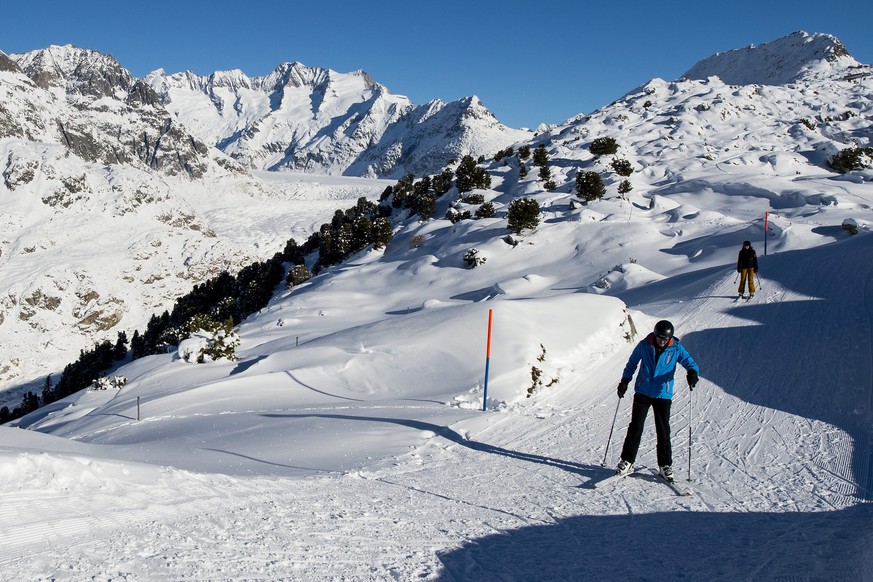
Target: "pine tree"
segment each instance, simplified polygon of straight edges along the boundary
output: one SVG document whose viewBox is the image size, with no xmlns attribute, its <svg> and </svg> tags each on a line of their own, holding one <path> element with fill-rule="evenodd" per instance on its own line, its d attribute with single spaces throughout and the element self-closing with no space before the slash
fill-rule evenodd
<svg viewBox="0 0 873 582">
<path fill-rule="evenodd" d="M 477 167 L 473 158 L 469 155 L 465 155 L 462 159 L 455 173 L 456 185 L 459 193 L 470 192 L 475 186 L 475 175 Z"/>
<path fill-rule="evenodd" d="M 630 192 L 633 188 L 629 180 L 625 179 L 619 184 L 618 189 L 619 194 L 626 194 Z"/>
<path fill-rule="evenodd" d="M 526 160 L 530 157 L 531 153 L 530 146 L 528 145 L 522 145 L 518 151 L 518 155 L 520 160 Z"/>
<path fill-rule="evenodd" d="M 435 176 L 432 181 L 432 186 L 437 196 L 441 196 L 447 192 L 451 187 L 452 181 L 454 177 L 454 172 L 450 169 L 446 168 L 439 174 Z"/>
<path fill-rule="evenodd" d="M 42 397 L 42 401 L 46 404 L 53 402 L 57 399 L 52 388 L 51 378 L 51 374 L 48 374 L 43 384 Z"/>
<path fill-rule="evenodd" d="M 595 156 L 604 155 L 611 155 L 616 153 L 618 149 L 618 145 L 615 139 L 611 137 L 596 138 L 589 147 L 589 151 Z"/>
<path fill-rule="evenodd" d="M 127 353 L 127 347 L 128 341 L 126 333 L 123 330 L 118 332 L 117 336 L 117 340 L 114 349 L 113 356 L 115 360 L 119 360 L 125 357 Z"/>
<path fill-rule="evenodd" d="M 538 226 L 540 209 L 538 202 L 530 198 L 519 198 L 512 201 L 508 208 L 508 227 L 510 231 L 516 234 L 520 234 L 525 229 L 534 229 Z"/>
<path fill-rule="evenodd" d="M 633 173 L 633 169 L 632 165 L 628 160 L 622 159 L 614 159 L 611 164 L 611 165 L 615 172 L 621 176 L 625 177 L 629 176 Z"/>
<path fill-rule="evenodd" d="M 591 171 L 577 173 L 576 180 L 576 189 L 579 196 L 587 201 L 592 201 L 600 199 L 605 193 L 605 189 L 602 180 L 597 172 Z"/>
<path fill-rule="evenodd" d="M 533 156 L 533 165 L 538 166 L 544 167 L 548 162 L 548 154 L 544 144 L 540 144 L 534 151 Z"/>
<path fill-rule="evenodd" d="M 492 202 L 487 202 L 483 204 L 476 210 L 475 215 L 476 219 L 489 218 L 494 217 L 496 213 Z"/>
<path fill-rule="evenodd" d="M 384 217 L 378 217 L 373 222 L 373 243 L 375 249 L 380 249 L 386 247 L 391 241 L 393 237 L 393 227 L 390 221 Z"/>
</svg>

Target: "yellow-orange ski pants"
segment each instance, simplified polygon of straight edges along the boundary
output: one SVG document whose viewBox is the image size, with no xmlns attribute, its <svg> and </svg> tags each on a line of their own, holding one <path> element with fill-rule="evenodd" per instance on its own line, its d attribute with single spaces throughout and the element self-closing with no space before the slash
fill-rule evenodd
<svg viewBox="0 0 873 582">
<path fill-rule="evenodd" d="M 753 268 L 749 268 L 740 270 L 740 281 L 738 291 L 739 294 L 743 294 L 746 283 L 748 280 L 748 288 L 750 294 L 754 294 L 756 290 L 754 280 L 755 274 Z"/>
</svg>

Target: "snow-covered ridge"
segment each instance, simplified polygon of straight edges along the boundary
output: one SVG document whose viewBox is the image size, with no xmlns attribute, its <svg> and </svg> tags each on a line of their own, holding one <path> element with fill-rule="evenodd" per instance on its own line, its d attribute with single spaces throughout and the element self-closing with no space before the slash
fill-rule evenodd
<svg viewBox="0 0 873 582">
<path fill-rule="evenodd" d="M 251 168 L 376 177 L 399 177 L 410 172 L 419 175 L 438 173 L 450 160 L 467 155 L 489 155 L 511 143 L 529 138 L 531 132 L 512 129 L 500 124 L 477 98 L 464 98 L 446 106 L 439 99 L 418 107 L 404 96 L 394 95 L 362 70 L 346 73 L 286 61 L 264 77 L 249 77 L 237 70 L 198 75 L 189 71 L 168 75 L 162 69 L 151 73 L 145 79 L 180 121 L 203 139 Z"/>
<path fill-rule="evenodd" d="M 682 76 L 701 80 L 715 75 L 727 84 L 736 85 L 758 84 L 781 85 L 803 80 L 840 78 L 861 67 L 837 38 L 831 35 L 818 33 L 814 34 L 799 31 L 785 37 L 766 43 L 719 53 L 698 62 Z"/>
<path fill-rule="evenodd" d="M 81 49 L 69 44 L 63 46 L 53 45 L 45 49 L 13 55 L 22 71 L 43 88 L 60 87 L 72 94 L 76 93 L 93 96 L 118 96 L 122 98 L 136 80 L 113 56 L 89 49 Z"/>
</svg>

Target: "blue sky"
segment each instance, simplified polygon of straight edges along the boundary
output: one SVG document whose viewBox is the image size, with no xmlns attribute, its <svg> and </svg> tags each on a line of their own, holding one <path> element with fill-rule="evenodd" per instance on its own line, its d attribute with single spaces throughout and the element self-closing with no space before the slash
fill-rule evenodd
<svg viewBox="0 0 873 582">
<path fill-rule="evenodd" d="M 873 64 L 873 2 L 847 0 L 828 6 L 820 1 L 740 0 L 717 3 L 662 1 L 589 2 L 584 0 L 479 2 L 458 0 L 308 1 L 151 0 L 135 2 L 123 0 L 0 0 L 4 23 L 0 32 L 0 50 L 10 54 L 70 43 L 113 55 L 137 77 L 162 67 L 169 73 L 191 70 L 199 74 L 237 68 L 252 76 L 265 75 L 285 60 L 346 72 L 362 69 L 395 94 L 405 95 L 418 105 L 435 98 L 448 101 L 475 94 L 505 124 L 516 127 L 562 122 L 575 114 L 591 112 L 655 77 L 675 80 L 698 61 L 717 52 L 768 42 L 798 30 L 834 34 L 861 63 Z"/>
</svg>

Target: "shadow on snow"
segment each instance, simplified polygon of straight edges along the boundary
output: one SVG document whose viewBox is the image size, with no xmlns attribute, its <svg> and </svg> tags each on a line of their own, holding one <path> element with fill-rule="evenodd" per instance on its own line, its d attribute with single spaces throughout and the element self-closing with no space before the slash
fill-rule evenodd
<svg viewBox="0 0 873 582">
<path fill-rule="evenodd" d="M 601 516 L 579 516 L 560 519 L 554 524 L 530 526 L 498 533 L 464 543 L 460 548 L 438 553 L 444 569 L 436 579 L 440 582 L 510 580 L 590 581 L 603 580 L 694 580 L 847 581 L 873 581 L 873 530 L 870 525 L 873 514 L 873 506 L 866 504 L 835 512 L 807 513 L 710 513 L 680 512 Z"/>
</svg>

